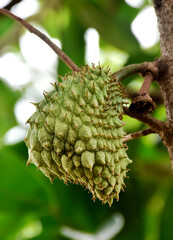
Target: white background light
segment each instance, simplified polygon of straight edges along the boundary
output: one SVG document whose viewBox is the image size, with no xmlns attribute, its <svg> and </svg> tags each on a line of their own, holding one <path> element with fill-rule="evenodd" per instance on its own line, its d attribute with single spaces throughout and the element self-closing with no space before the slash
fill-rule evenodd
<svg viewBox="0 0 173 240">
<path fill-rule="evenodd" d="M 93 28 L 90 28 L 86 31 L 85 36 L 86 45 L 85 54 L 85 62 L 88 64 L 95 63 L 97 65 L 100 59 L 100 55 L 99 42 L 99 35 L 97 31 Z"/>
<path fill-rule="evenodd" d="M 159 35 L 157 25 L 157 21 L 155 13 L 153 7 L 146 7 L 141 11 L 132 23 L 131 27 L 132 29 L 133 34 L 134 34 L 140 43 L 142 47 L 147 48 L 151 47 L 152 46 L 157 43 L 159 39 Z"/>
<path fill-rule="evenodd" d="M 23 56 L 26 62 L 31 66 L 40 70 L 40 71 L 45 70 L 46 70 L 57 67 L 55 65 L 58 57 L 57 56 L 55 52 L 44 42 L 41 39 L 27 31 L 26 31 L 24 35 L 20 38 L 20 48 Z M 61 44 L 59 40 L 55 39 L 51 39 L 51 38 L 47 32 L 44 29 L 37 26 L 36 27 L 36 28 L 49 37 L 57 46 L 61 47 Z M 34 24 L 33 24 L 34 26 L 36 25 Z"/>
<path fill-rule="evenodd" d="M 37 13 L 40 9 L 40 6 L 38 1 L 36 0 L 25 0 L 21 1 L 18 5 L 17 3 L 11 10 L 13 13 L 22 18 L 26 18 Z"/>
<path fill-rule="evenodd" d="M 2 8 L 6 6 L 9 2 L 12 2 L 9 0 L 1 0 L 0 3 L 0 8 Z"/>
<path fill-rule="evenodd" d="M 26 133 L 25 129 L 19 126 L 17 126 L 12 128 L 8 131 L 7 131 L 4 137 L 4 142 L 6 145 L 10 145 L 15 144 L 18 142 L 23 141 L 24 137 L 25 137 Z"/>
<path fill-rule="evenodd" d="M 138 7 L 142 6 L 142 5 L 144 2 L 144 0 L 126 0 L 124 1 L 130 5 L 130 6 L 138 8 Z"/>
<path fill-rule="evenodd" d="M 14 88 L 18 88 L 26 84 L 30 81 L 30 78 L 31 74 L 29 66 L 22 61 L 20 55 L 21 54 L 13 53 L 7 53 L 0 57 L 0 77 L 4 79 L 10 86 Z M 10 68 L 10 72 L 9 70 Z"/>
</svg>

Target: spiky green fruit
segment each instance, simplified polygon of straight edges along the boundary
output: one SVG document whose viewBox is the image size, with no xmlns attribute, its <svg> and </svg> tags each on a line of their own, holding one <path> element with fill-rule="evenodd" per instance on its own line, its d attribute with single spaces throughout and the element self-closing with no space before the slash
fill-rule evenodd
<svg viewBox="0 0 173 240">
<path fill-rule="evenodd" d="M 104 203 L 108 202 L 111 205 L 115 197 L 118 201 L 120 190 L 123 189 L 124 179 L 128 170 L 127 165 L 131 162 L 126 153 L 126 145 L 122 142 L 125 134 L 123 130 L 124 122 L 122 121 L 123 105 L 126 101 L 123 88 L 121 84 L 117 82 L 115 77 L 110 74 L 108 69 L 104 69 L 99 66 L 90 68 L 88 66 L 81 68 L 81 72 L 73 72 L 73 74 L 63 78 L 63 83 L 55 83 L 53 91 L 44 95 L 44 99 L 36 104 L 37 110 L 27 121 L 31 125 L 25 140 L 29 150 L 29 155 L 28 164 L 33 163 L 52 181 L 58 177 L 66 182 L 68 181 L 84 185 L 93 195 L 93 199 L 99 198 Z"/>
</svg>

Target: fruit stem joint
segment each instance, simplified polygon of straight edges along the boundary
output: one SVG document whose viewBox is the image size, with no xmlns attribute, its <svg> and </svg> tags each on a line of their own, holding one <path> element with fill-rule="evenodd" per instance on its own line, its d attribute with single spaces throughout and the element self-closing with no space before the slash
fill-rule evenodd
<svg viewBox="0 0 173 240">
<path fill-rule="evenodd" d="M 132 100 L 132 102 L 129 108 L 130 111 L 132 112 L 142 114 L 140 113 L 147 114 L 151 113 L 153 112 L 155 108 L 155 104 L 151 97 L 150 98 L 149 91 L 150 87 L 152 82 L 158 74 L 158 71 L 154 71 L 154 73 L 150 70 L 149 70 L 144 73 L 144 81 L 140 90 L 137 96 L 135 96 Z"/>
</svg>

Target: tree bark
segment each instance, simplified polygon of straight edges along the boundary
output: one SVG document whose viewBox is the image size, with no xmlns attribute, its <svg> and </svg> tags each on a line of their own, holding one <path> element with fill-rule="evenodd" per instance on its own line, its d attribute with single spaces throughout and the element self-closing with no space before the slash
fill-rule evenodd
<svg viewBox="0 0 173 240">
<path fill-rule="evenodd" d="M 168 150 L 172 164 L 172 171 L 173 169 L 173 1 L 171 0 L 154 0 L 154 6 L 157 17 L 159 30 L 160 34 L 161 58 L 160 60 L 160 74 L 157 80 L 160 86 L 163 98 L 163 99 L 167 114 L 167 123 L 165 129 L 164 128 L 162 139 L 163 137 L 163 142 L 168 149 Z"/>
</svg>

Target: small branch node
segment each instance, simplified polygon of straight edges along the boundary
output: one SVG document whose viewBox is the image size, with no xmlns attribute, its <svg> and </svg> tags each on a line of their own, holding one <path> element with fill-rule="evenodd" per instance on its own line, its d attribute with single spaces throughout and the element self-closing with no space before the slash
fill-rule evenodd
<svg viewBox="0 0 173 240">
<path fill-rule="evenodd" d="M 149 94 L 144 94 L 146 95 L 139 95 L 133 98 L 132 101 L 131 105 L 129 106 L 129 110 L 134 113 L 143 114 L 149 114 L 153 112 L 155 108 L 155 104 L 153 100 L 152 99 Z"/>
<path fill-rule="evenodd" d="M 151 84 L 154 79 L 154 74 L 149 71 L 145 72 L 144 81 L 138 95 L 133 98 L 132 101 L 132 102 L 129 108 L 130 111 L 136 113 L 143 113 L 148 114 L 153 112 L 155 108 L 155 104 L 151 97 L 150 97 L 149 93 L 149 89 Z"/>
</svg>

